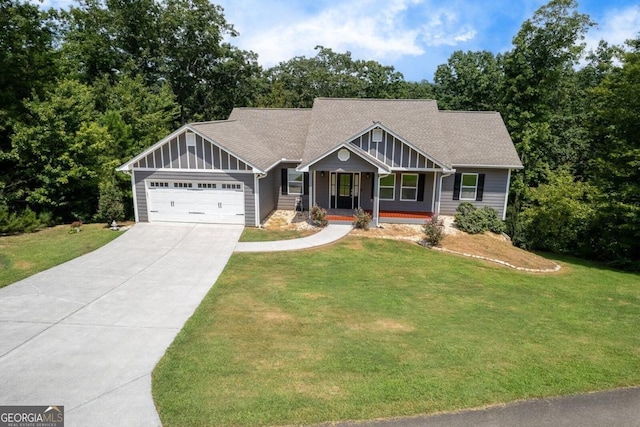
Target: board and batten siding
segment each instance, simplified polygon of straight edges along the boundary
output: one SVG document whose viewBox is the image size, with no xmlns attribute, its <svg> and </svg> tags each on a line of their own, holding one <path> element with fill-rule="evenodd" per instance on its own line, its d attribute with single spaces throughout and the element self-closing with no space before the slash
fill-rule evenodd
<svg viewBox="0 0 640 427">
<path fill-rule="evenodd" d="M 377 167 L 365 160 L 361 157 L 351 152 L 348 160 L 342 162 L 338 157 L 338 152 L 336 151 L 315 163 L 310 168 L 310 170 L 322 171 L 345 172 L 373 172 L 377 171 Z"/>
<path fill-rule="evenodd" d="M 161 145 L 151 152 L 133 164 L 133 168 L 154 169 L 182 169 L 205 170 L 228 170 L 249 171 L 253 169 L 244 162 L 218 146 L 206 140 L 199 135 L 195 134 L 195 146 L 188 147 L 186 140 L 186 132 L 183 132 Z"/>
<path fill-rule="evenodd" d="M 393 168 L 420 169 L 431 169 L 439 167 L 432 161 L 394 136 L 383 130 L 382 133 L 382 142 L 372 142 L 373 129 L 350 141 L 350 144 L 358 147 L 379 161 Z"/>
<path fill-rule="evenodd" d="M 148 208 L 146 195 L 145 180 L 150 179 L 156 180 L 179 181 L 183 180 L 192 181 L 207 181 L 228 182 L 232 183 L 237 182 L 242 182 L 244 186 L 245 218 L 245 225 L 250 226 L 255 226 L 255 210 L 254 174 L 249 173 L 233 174 L 214 172 L 209 173 L 203 172 L 174 172 L 170 171 L 136 170 L 131 171 L 134 175 L 135 190 L 136 198 L 135 202 L 138 210 L 138 220 L 141 222 L 148 222 Z"/>
<path fill-rule="evenodd" d="M 487 206 L 494 208 L 497 212 L 499 218 L 502 218 L 504 213 L 505 199 L 509 195 L 505 191 L 509 174 L 509 169 L 493 169 L 471 168 L 456 168 L 456 173 L 470 173 L 485 174 L 484 188 L 482 201 L 468 201 L 480 208 Z M 453 200 L 455 175 L 453 174 L 442 179 L 442 189 L 440 205 L 440 214 L 445 215 L 454 215 L 459 204 L 468 200 Z"/>
</svg>

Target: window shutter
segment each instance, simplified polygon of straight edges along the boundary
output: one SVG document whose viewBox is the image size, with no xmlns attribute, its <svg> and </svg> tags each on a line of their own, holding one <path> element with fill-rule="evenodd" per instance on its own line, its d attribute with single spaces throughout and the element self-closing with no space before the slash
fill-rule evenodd
<svg viewBox="0 0 640 427">
<path fill-rule="evenodd" d="M 281 171 L 281 191 L 282 195 L 287 195 L 288 193 L 288 172 L 287 168 L 282 168 Z"/>
<path fill-rule="evenodd" d="M 476 201 L 482 201 L 483 197 L 484 184 L 485 178 L 485 174 L 479 174 L 478 176 Z"/>
<path fill-rule="evenodd" d="M 309 195 L 309 174 L 308 172 L 304 172 L 303 175 L 303 194 L 305 195 Z"/>
<path fill-rule="evenodd" d="M 372 173 L 371 176 L 371 200 L 373 200 L 375 196 L 375 182 L 376 178 L 375 173 Z"/>
<path fill-rule="evenodd" d="M 453 196 L 453 200 L 458 200 L 460 199 L 461 179 L 461 173 L 457 173 L 455 174 L 454 183 Z"/>
<path fill-rule="evenodd" d="M 425 180 L 425 174 L 419 174 L 418 176 L 417 197 L 417 201 L 421 202 L 424 201 Z"/>
</svg>

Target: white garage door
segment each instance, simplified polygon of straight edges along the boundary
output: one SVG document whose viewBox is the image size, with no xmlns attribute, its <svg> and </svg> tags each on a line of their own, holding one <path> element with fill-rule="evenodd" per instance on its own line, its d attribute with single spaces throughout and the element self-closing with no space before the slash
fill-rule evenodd
<svg viewBox="0 0 640 427">
<path fill-rule="evenodd" d="M 215 223 L 234 224 L 245 224 L 244 190 L 243 183 L 184 181 L 167 181 L 151 180 L 146 182 L 149 222 L 165 221 L 180 222 Z"/>
</svg>

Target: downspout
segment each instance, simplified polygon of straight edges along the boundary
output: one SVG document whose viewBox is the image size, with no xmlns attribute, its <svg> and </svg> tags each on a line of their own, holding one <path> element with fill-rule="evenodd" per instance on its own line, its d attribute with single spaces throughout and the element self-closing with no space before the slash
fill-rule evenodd
<svg viewBox="0 0 640 427">
<path fill-rule="evenodd" d="M 255 217 L 255 225 L 257 228 L 261 228 L 260 208 L 259 187 L 259 180 L 265 178 L 267 175 L 267 173 L 255 173 L 254 176 L 254 191 Z"/>
<path fill-rule="evenodd" d="M 438 190 L 437 204 L 436 213 L 436 217 L 440 215 L 441 198 L 442 188 L 442 180 L 443 178 L 451 176 L 455 171 L 454 169 L 453 171 L 446 173 L 441 174 L 440 176 Z"/>
<path fill-rule="evenodd" d="M 506 183 L 505 198 L 503 210 L 502 221 L 506 220 L 507 205 L 508 201 L 510 185 L 511 171 L 511 169 L 508 169 L 508 174 Z"/>
</svg>

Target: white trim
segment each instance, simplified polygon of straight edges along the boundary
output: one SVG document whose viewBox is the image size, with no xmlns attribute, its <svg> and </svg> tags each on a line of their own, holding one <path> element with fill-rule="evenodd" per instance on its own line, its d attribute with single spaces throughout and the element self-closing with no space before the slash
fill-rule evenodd
<svg viewBox="0 0 640 427">
<path fill-rule="evenodd" d="M 402 173 L 401 175 L 400 186 L 400 201 L 410 201 L 415 202 L 417 201 L 418 191 L 419 174 L 415 173 Z M 405 175 L 412 175 L 416 177 L 416 186 L 414 187 L 403 186 L 403 179 Z M 403 196 L 403 192 L 402 192 L 404 188 L 411 189 L 415 189 L 415 198 L 411 199 L 404 199 Z"/>
<path fill-rule="evenodd" d="M 436 189 L 437 173 L 438 172 L 434 171 L 433 175 L 433 179 L 432 198 L 431 208 L 434 212 L 435 210 L 435 205 Z"/>
<path fill-rule="evenodd" d="M 238 174 L 247 174 L 260 173 L 250 170 L 233 170 L 211 169 L 180 169 L 176 168 L 172 169 L 164 168 L 143 168 L 137 167 L 132 169 L 132 171 L 147 171 L 170 172 L 181 172 L 204 173 L 215 173 Z"/>
<path fill-rule="evenodd" d="M 396 175 L 395 173 L 391 173 L 379 177 L 378 180 L 378 199 L 381 201 L 395 201 L 395 195 L 396 179 Z M 388 177 L 388 176 L 392 176 L 394 181 L 393 182 L 393 197 L 390 199 L 382 199 L 380 196 L 380 190 L 383 188 L 387 189 L 392 187 L 390 186 L 386 186 L 382 187 L 380 184 L 380 179 Z"/>
<path fill-rule="evenodd" d="M 287 195 L 303 196 L 304 194 L 304 172 L 297 171 L 295 168 L 285 168 L 287 172 Z M 293 182 L 299 182 L 297 181 L 291 181 L 289 173 L 293 172 L 301 174 L 302 178 L 300 189 L 300 193 L 293 193 L 291 190 L 290 183 Z"/>
<path fill-rule="evenodd" d="M 439 168 L 403 168 L 398 167 L 394 168 L 391 168 L 391 172 L 409 172 L 413 173 L 413 172 L 417 173 L 424 172 L 442 172 L 443 170 Z"/>
<path fill-rule="evenodd" d="M 462 201 L 475 201 L 477 198 L 477 194 L 478 184 L 479 174 L 470 172 L 468 173 L 461 173 L 460 180 L 460 187 L 459 200 Z M 463 198 L 462 196 L 463 190 L 463 186 L 464 176 L 466 175 L 475 175 L 476 177 L 476 182 L 474 188 L 474 194 L 473 198 Z M 464 187 L 469 188 L 471 188 L 471 186 L 464 186 Z"/>
<path fill-rule="evenodd" d="M 487 165 L 467 164 L 452 164 L 452 167 L 468 168 L 489 169 L 489 168 L 494 169 L 521 169 L 525 168 L 521 165 Z"/>
<path fill-rule="evenodd" d="M 259 181 L 260 177 L 259 174 L 254 174 L 254 222 L 256 227 L 260 227 L 260 210 L 259 189 Z M 246 214 L 246 208 L 245 211 Z"/>
<path fill-rule="evenodd" d="M 510 185 L 511 169 L 509 169 L 506 183 L 506 187 L 504 195 L 505 199 L 504 202 L 502 220 L 506 220 L 506 216 L 507 206 L 509 194 Z"/>
<path fill-rule="evenodd" d="M 134 219 L 137 224 L 139 221 L 138 205 L 136 188 L 134 175 L 135 175 L 134 171 L 131 171 L 131 174 L 132 194 L 134 209 Z"/>
</svg>

